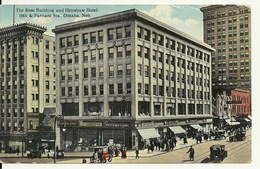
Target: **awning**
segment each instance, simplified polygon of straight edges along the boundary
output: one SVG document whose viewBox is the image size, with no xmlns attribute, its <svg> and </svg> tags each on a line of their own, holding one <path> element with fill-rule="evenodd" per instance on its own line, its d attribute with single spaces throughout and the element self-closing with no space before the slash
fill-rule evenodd
<svg viewBox="0 0 260 169">
<path fill-rule="evenodd" d="M 160 137 L 160 136 L 156 130 L 154 129 L 156 128 L 152 128 L 150 129 L 138 129 L 139 134 L 141 135 L 143 139 L 156 138 Z"/>
<path fill-rule="evenodd" d="M 252 121 L 247 118 L 243 119 L 248 122 L 249 122 Z"/>
<path fill-rule="evenodd" d="M 201 125 L 195 124 L 197 125 L 191 125 L 191 127 L 195 128 L 193 129 L 203 130 L 203 127 L 199 126 Z"/>
<path fill-rule="evenodd" d="M 247 118 L 251 120 L 252 120 L 252 117 L 249 115 Z"/>
<path fill-rule="evenodd" d="M 231 119 L 225 119 L 226 122 L 230 125 L 239 125 L 240 123 L 241 122 L 233 121 L 229 120 Z"/>
<path fill-rule="evenodd" d="M 168 127 L 175 133 L 173 134 L 185 133 L 186 131 L 180 126 L 171 126 L 173 127 Z"/>
</svg>

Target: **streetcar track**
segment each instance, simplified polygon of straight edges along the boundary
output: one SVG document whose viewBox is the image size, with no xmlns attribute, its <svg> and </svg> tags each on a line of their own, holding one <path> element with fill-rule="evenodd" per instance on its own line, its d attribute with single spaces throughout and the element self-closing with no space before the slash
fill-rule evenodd
<svg viewBox="0 0 260 169">
<path fill-rule="evenodd" d="M 250 138 L 248 141 L 248 139 L 244 141 L 239 142 L 241 141 L 234 142 L 226 141 L 227 143 L 225 144 L 225 148 L 228 152 L 228 156 L 232 155 L 239 151 L 241 149 L 247 146 L 251 143 L 252 139 L 251 135 L 253 134 L 250 134 L 245 137 Z M 194 161 L 194 163 L 200 163 L 204 160 L 210 157 L 208 156 L 210 155 L 208 151 L 206 152 L 204 152 L 199 154 L 194 157 L 196 157 Z M 238 151 L 236 148 L 240 147 L 241 147 Z M 240 143 L 238 144 L 233 144 L 235 143 Z M 184 162 L 186 161 L 182 162 L 182 163 L 186 163 Z"/>
</svg>

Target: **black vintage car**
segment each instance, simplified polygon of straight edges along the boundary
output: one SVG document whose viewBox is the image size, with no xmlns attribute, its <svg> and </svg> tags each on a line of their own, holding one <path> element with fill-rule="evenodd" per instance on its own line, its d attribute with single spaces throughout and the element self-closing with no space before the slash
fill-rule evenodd
<svg viewBox="0 0 260 169">
<path fill-rule="evenodd" d="M 226 139 L 225 132 L 225 130 L 217 130 L 219 131 L 215 131 L 215 140 L 217 140 Z"/>
<path fill-rule="evenodd" d="M 244 141 L 246 138 L 245 134 L 246 136 L 246 131 L 235 131 L 234 134 L 229 137 L 229 141 L 233 142 L 232 141 L 234 142 L 237 141 Z"/>
<path fill-rule="evenodd" d="M 215 163 L 219 163 L 223 161 L 225 157 L 226 159 L 227 155 L 227 151 L 225 149 L 225 145 L 215 144 L 217 145 L 212 145 L 210 148 L 210 158 L 211 162 Z"/>
<path fill-rule="evenodd" d="M 31 151 L 27 154 L 27 158 L 32 158 L 30 159 L 37 158 L 41 159 L 41 153 L 43 152 L 39 151 L 35 150 L 37 151 Z"/>
</svg>

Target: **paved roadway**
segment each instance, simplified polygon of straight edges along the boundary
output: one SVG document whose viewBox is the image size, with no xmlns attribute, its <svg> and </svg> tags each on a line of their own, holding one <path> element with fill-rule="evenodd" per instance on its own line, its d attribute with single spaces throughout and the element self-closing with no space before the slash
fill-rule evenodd
<svg viewBox="0 0 260 169">
<path fill-rule="evenodd" d="M 209 162 L 208 158 L 209 154 L 209 147 L 214 144 L 225 144 L 228 152 L 228 157 L 221 163 L 249 163 L 252 159 L 252 152 L 251 148 L 252 148 L 251 130 L 247 130 L 247 138 L 245 141 L 233 142 L 228 142 L 228 137 L 224 140 L 220 140 L 202 141 L 204 143 L 196 144 L 195 140 L 188 139 L 188 144 L 184 145 L 179 139 L 176 147 L 173 151 L 168 152 L 155 150 L 153 153 L 148 153 L 147 150 L 140 150 L 140 158 L 135 160 L 135 153 L 133 150 L 127 152 L 127 159 L 122 159 L 118 157 L 113 158 L 113 161 L 109 164 L 179 164 L 202 163 L 207 163 Z M 14 154 L 12 158 L 5 157 L 4 159 L 4 154 L 0 154 L 0 161 L 7 163 L 49 163 L 49 164 L 53 163 L 53 159 L 41 158 L 43 159 L 30 159 L 18 157 Z M 68 153 L 64 154 L 69 158 L 61 159 L 57 159 L 57 163 L 62 164 L 79 164 L 83 161 L 81 157 L 86 156 L 84 157 L 90 156 L 90 153 L 83 152 L 85 153 Z M 195 161 L 189 161 L 187 152 L 190 145 L 193 145 L 195 152 Z M 89 158 L 87 158 L 87 163 L 89 163 Z"/>
</svg>

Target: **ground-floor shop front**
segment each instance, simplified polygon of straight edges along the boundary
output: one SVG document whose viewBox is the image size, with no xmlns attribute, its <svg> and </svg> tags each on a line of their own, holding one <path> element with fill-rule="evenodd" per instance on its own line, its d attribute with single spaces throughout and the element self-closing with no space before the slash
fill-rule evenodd
<svg viewBox="0 0 260 169">
<path fill-rule="evenodd" d="M 94 121 L 74 120 L 65 120 L 65 126 L 66 130 L 60 130 L 59 136 L 58 146 L 66 151 L 86 151 L 90 147 L 115 145 L 128 147 L 126 148 L 130 149 L 134 149 L 140 146 L 145 141 L 147 141 L 153 138 L 162 139 L 168 139 L 174 136 L 182 137 L 184 136 L 191 137 L 191 132 L 198 131 L 209 132 L 213 127 L 211 119 L 188 120 L 182 119 L 177 119 L 173 120 L 135 120 L 129 121 L 125 120 L 98 120 Z"/>
</svg>

